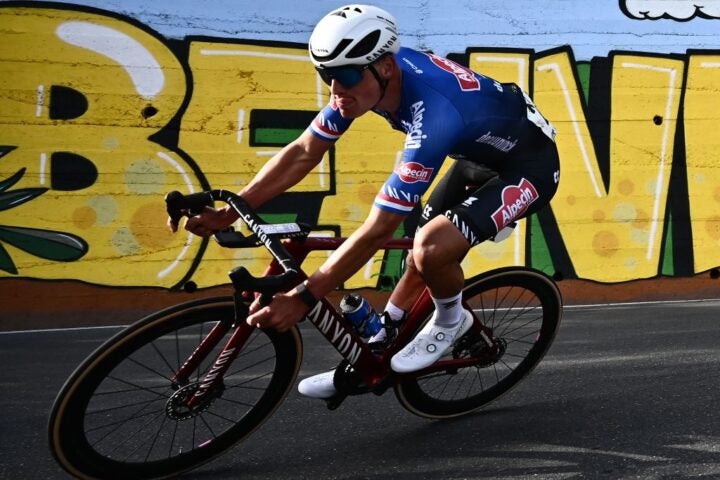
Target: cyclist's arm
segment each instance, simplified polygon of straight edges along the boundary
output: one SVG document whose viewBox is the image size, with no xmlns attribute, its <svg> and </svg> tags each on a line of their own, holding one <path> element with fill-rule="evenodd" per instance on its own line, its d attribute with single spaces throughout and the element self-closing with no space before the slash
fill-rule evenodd
<svg viewBox="0 0 720 480">
<path fill-rule="evenodd" d="M 298 138 L 283 148 L 268 161 L 248 184 L 238 193 L 251 207 L 255 208 L 289 189 L 301 180 L 321 161 L 325 153 L 329 150 L 333 143 L 319 138 L 311 133 L 310 130 L 305 130 Z M 232 222 L 237 219 L 237 214 L 232 208 L 227 207 L 224 212 Z"/>
<path fill-rule="evenodd" d="M 322 160 L 323 156 L 331 147 L 332 143 L 318 138 L 306 129 L 297 139 L 286 146 L 261 168 L 252 181 L 239 192 L 242 197 L 251 207 L 255 208 L 289 189 L 301 180 Z"/>
<path fill-rule="evenodd" d="M 307 281 L 308 288 L 316 298 L 322 298 L 348 279 L 356 272 L 361 269 L 386 242 L 392 238 L 393 234 L 406 216 L 373 207 L 368 217 L 360 228 L 353 232 L 349 237 Z"/>
</svg>

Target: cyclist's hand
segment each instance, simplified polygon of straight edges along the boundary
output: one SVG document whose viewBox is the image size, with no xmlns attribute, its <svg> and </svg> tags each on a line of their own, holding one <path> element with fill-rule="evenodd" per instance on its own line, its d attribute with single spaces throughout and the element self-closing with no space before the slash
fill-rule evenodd
<svg viewBox="0 0 720 480">
<path fill-rule="evenodd" d="M 188 218 L 185 224 L 185 230 L 202 237 L 208 237 L 218 231 L 226 229 L 232 222 L 228 220 L 227 210 L 220 210 L 210 207 L 204 207 L 203 211 L 199 214 Z M 177 229 L 177 224 L 174 228 Z"/>
<path fill-rule="evenodd" d="M 259 328 L 272 328 L 280 332 L 286 331 L 296 324 L 309 309 L 306 304 L 295 295 L 284 293 L 279 293 L 274 296 L 272 301 L 268 306 L 261 307 L 258 301 L 253 302 L 250 311 L 251 312 L 246 321 L 250 325 Z"/>
<path fill-rule="evenodd" d="M 174 221 L 172 217 L 168 216 L 167 220 L 166 225 L 171 231 L 171 232 L 176 233 L 178 229 L 178 222 Z M 185 215 L 187 214 L 187 210 L 183 210 L 182 212 L 184 216 Z"/>
</svg>

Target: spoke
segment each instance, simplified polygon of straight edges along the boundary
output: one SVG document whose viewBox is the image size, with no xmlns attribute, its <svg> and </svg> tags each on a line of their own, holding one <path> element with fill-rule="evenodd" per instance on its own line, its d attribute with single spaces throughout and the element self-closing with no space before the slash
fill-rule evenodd
<svg viewBox="0 0 720 480">
<path fill-rule="evenodd" d="M 106 413 L 117 410 L 143 405 L 147 405 L 155 402 L 159 399 L 152 399 L 150 400 L 132 403 L 126 403 L 122 405 L 114 407 L 102 408 L 104 409 L 90 410 L 86 411 L 87 416 Z"/>
<path fill-rule="evenodd" d="M 191 444 L 194 447 L 196 444 L 196 438 L 197 422 L 197 418 L 199 417 L 193 417 L 192 439 Z"/>
<path fill-rule="evenodd" d="M 150 412 L 144 415 L 133 418 L 136 419 L 155 414 L 154 418 L 147 422 L 143 422 L 140 427 L 128 436 L 126 436 L 108 453 L 113 453 L 119 451 L 120 448 L 124 446 L 142 431 L 150 426 L 154 420 L 165 416 L 164 411 L 159 413 L 155 412 Z M 122 426 L 126 424 L 127 420 L 120 421 L 104 426 L 116 425 L 116 428 L 111 430 L 101 437 L 97 439 L 92 443 L 93 447 L 101 444 L 111 435 L 118 431 Z M 134 450 L 136 451 L 142 444 Z"/>
<path fill-rule="evenodd" d="M 204 415 L 201 415 L 198 417 L 195 418 L 199 418 L 206 427 L 213 438 L 217 438 L 217 436 L 214 432 L 212 428 L 208 423 L 203 416 Z"/>
<path fill-rule="evenodd" d="M 261 389 L 258 387 L 246 387 L 247 384 L 266 377 L 272 375 L 273 375 L 274 371 L 270 371 L 266 373 L 247 380 L 241 383 L 235 384 L 227 388 L 256 388 Z M 229 375 L 224 378 L 228 378 L 232 377 L 232 375 Z M 239 372 L 234 372 L 233 375 L 237 374 Z"/>
<path fill-rule="evenodd" d="M 176 359 L 176 364 L 178 368 L 182 365 L 180 357 L 180 343 L 179 336 L 177 328 L 174 332 L 175 345 Z"/>
<path fill-rule="evenodd" d="M 126 383 L 134 387 L 125 389 L 108 391 L 102 392 L 97 392 L 93 395 L 97 397 L 112 395 L 122 394 L 126 393 L 135 392 L 139 390 L 143 390 L 151 393 L 155 393 L 156 395 L 165 396 L 165 395 L 155 391 L 153 388 L 161 389 L 162 391 L 166 391 L 169 389 L 165 386 L 151 387 L 144 387 L 132 384 L 126 381 L 121 380 L 115 377 L 107 377 L 122 383 Z"/>
<path fill-rule="evenodd" d="M 165 356 L 159 349 L 155 343 L 154 341 L 150 343 L 150 345 L 166 366 L 172 377 L 175 373 L 177 369 L 173 368 Z"/>
<path fill-rule="evenodd" d="M 260 337 L 260 334 L 255 334 L 252 338 L 248 343 L 246 343 L 238 357 L 239 358 L 249 355 L 273 343 L 268 339 L 268 341 L 259 345 L 255 346 L 251 349 L 248 348 L 256 339 Z"/>
<path fill-rule="evenodd" d="M 450 376 L 448 384 L 449 385 L 451 380 L 458 380 L 457 382 L 457 386 L 454 393 L 450 396 L 451 400 L 457 398 L 457 396 L 463 384 L 463 379 L 458 379 L 451 377 Z M 463 369 L 462 372 L 463 377 L 466 377 L 468 372 L 467 369 Z"/>
<path fill-rule="evenodd" d="M 243 390 L 248 390 L 263 391 L 267 390 L 267 387 L 260 387 L 248 386 L 241 384 L 237 385 L 226 386 L 226 391 L 237 388 L 239 388 Z"/>
<path fill-rule="evenodd" d="M 171 458 L 173 455 L 173 448 L 177 434 L 178 426 L 179 426 L 179 422 L 175 422 L 173 431 L 169 444 L 169 446 L 167 458 Z"/>
<path fill-rule="evenodd" d="M 139 415 L 139 411 L 125 418 L 107 423 L 90 428 L 86 430 L 86 433 L 90 433 L 110 427 L 117 426 L 119 427 L 129 422 L 129 421 L 138 420 L 145 417 L 150 416 L 157 414 L 156 410 L 148 412 Z M 108 433 L 112 433 L 114 431 Z M 163 412 L 164 414 L 164 407 Z M 143 409 L 139 410 L 142 411 Z"/>
<path fill-rule="evenodd" d="M 526 321 L 525 325 L 534 321 L 538 320 L 542 320 L 543 316 L 542 309 L 536 314 L 533 312 L 539 308 L 538 306 L 529 309 L 525 309 L 521 312 L 517 313 L 512 317 L 507 316 L 510 312 L 509 309 L 500 323 L 498 323 L 497 328 L 499 328 L 505 325 L 512 325 L 521 317 L 525 317 L 529 316 L 531 319 Z"/>
<path fill-rule="evenodd" d="M 138 429 L 131 435 L 123 440 L 111 453 L 118 451 L 122 447 L 128 444 L 128 442 L 138 435 L 141 431 L 150 426 L 153 421 L 151 421 L 143 425 Z M 146 437 L 143 441 L 142 441 L 124 457 L 123 461 L 126 461 L 147 444 L 150 439 Z M 162 418 L 163 420 L 160 426 L 161 427 L 167 417 L 162 414 L 155 418 Z M 158 428 L 158 433 L 155 434 L 159 434 L 160 428 Z"/>
<path fill-rule="evenodd" d="M 201 372 L 203 372 L 203 376 L 205 371 L 209 366 L 206 369 L 202 368 L 202 365 L 199 365 L 200 368 L 197 369 L 196 374 L 196 383 L 199 383 L 201 378 Z M 204 338 L 204 323 L 200 323 L 200 330 L 198 336 L 199 340 Z M 197 343 L 200 345 L 201 341 Z"/>
<path fill-rule="evenodd" d="M 524 324 L 519 325 L 512 329 L 507 329 L 507 328 L 503 331 L 496 334 L 496 336 L 506 338 L 504 337 L 508 337 L 515 332 L 522 329 L 526 329 L 529 325 L 535 323 L 542 318 L 536 318 L 530 320 Z M 538 332 L 541 326 L 536 328 L 520 337 L 518 338 L 523 338 Z"/>
<path fill-rule="evenodd" d="M 275 357 L 274 354 L 273 354 L 268 357 L 264 359 L 262 359 L 252 364 L 245 366 L 242 367 L 228 375 L 226 376 L 231 376 L 236 375 L 249 369 L 257 366 L 268 361 L 273 359 Z"/>
<path fill-rule="evenodd" d="M 417 381 L 421 381 L 430 380 L 437 378 L 441 378 L 446 376 L 447 374 L 444 372 L 436 372 L 434 373 L 426 375 L 428 376 L 419 377 L 418 376 Z"/>
<path fill-rule="evenodd" d="M 145 387 L 120 378 L 113 376 L 109 375 L 105 378 L 116 381 L 135 388 L 136 390 L 140 390 L 148 392 L 153 394 L 157 396 L 161 396 L 167 399 L 167 395 L 163 395 L 148 387 Z M 152 387 L 157 389 L 162 388 L 167 391 L 169 389 L 166 387 L 157 386 L 159 387 Z"/>
<path fill-rule="evenodd" d="M 152 440 L 152 442 L 149 448 L 145 457 L 144 461 L 147 462 L 150 457 L 151 453 L 157 442 L 160 432 L 165 424 L 167 420 L 167 416 L 163 416 L 162 419 L 161 423 L 156 432 Z"/>
<path fill-rule="evenodd" d="M 166 376 L 158 371 L 136 360 L 131 357 L 128 357 L 127 360 L 132 363 L 160 377 L 165 379 L 169 382 L 172 382 L 172 379 L 170 377 Z"/>
<path fill-rule="evenodd" d="M 513 344 L 518 344 L 531 346 L 535 345 L 536 341 L 521 340 L 525 337 L 511 338 L 504 337 L 507 342 L 508 345 Z M 537 334 L 537 332 L 531 332 L 531 333 L 525 336 L 526 337 L 528 336 Z"/>
<path fill-rule="evenodd" d="M 480 391 L 481 393 L 485 391 L 485 389 L 484 382 L 483 382 L 481 369 L 477 368 L 476 371 L 477 375 L 476 375 L 480 383 Z"/>
<path fill-rule="evenodd" d="M 508 364 L 508 363 L 501 359 L 498 363 L 502 364 L 503 365 L 511 372 L 513 372 L 517 366 L 513 367 Z M 497 372 L 497 367 L 496 370 Z"/>
<path fill-rule="evenodd" d="M 233 420 L 223 416 L 208 409 L 208 410 L 203 411 L 200 416 L 207 415 L 211 415 L 217 418 L 224 420 L 229 423 L 233 424 L 233 425 L 237 423 L 237 420 Z"/>
<path fill-rule="evenodd" d="M 223 396 L 224 397 L 219 397 L 218 400 L 222 400 L 226 402 L 235 404 L 240 405 L 251 408 L 257 405 L 254 403 L 252 404 L 243 402 L 239 400 L 230 399 Z"/>
</svg>

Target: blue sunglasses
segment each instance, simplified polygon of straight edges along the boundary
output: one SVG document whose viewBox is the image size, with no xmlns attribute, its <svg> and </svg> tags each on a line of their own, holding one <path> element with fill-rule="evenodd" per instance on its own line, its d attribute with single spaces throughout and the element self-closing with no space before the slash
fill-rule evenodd
<svg viewBox="0 0 720 480">
<path fill-rule="evenodd" d="M 333 79 L 337 81 L 347 88 L 351 88 L 358 84 L 363 78 L 363 72 L 371 66 L 368 64 L 366 65 L 351 65 L 336 67 L 325 68 L 321 67 L 316 67 L 316 70 L 325 84 L 331 85 Z"/>
</svg>

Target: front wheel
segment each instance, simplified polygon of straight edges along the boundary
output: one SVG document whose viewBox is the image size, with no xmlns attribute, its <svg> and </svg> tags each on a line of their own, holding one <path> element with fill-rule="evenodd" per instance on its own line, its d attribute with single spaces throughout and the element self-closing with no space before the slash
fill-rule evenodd
<svg viewBox="0 0 720 480">
<path fill-rule="evenodd" d="M 180 385 L 172 378 L 213 327 L 219 324 L 231 325 L 235 316 L 231 298 L 213 298 L 186 303 L 154 314 L 120 332 L 101 346 L 76 369 L 60 391 L 51 411 L 48 434 L 51 450 L 60 465 L 76 477 L 88 479 L 142 479 L 174 476 L 208 461 L 251 433 L 267 419 L 286 396 L 296 377 L 302 358 L 302 345 L 299 331 L 295 327 L 282 334 L 269 330 L 254 330 L 225 374 L 221 383 L 197 409 L 184 408 L 184 400 L 196 390 L 234 330 L 230 327 L 189 380 Z"/>
<path fill-rule="evenodd" d="M 488 351 L 476 330 L 472 329 L 456 343 L 453 352 L 453 358 L 475 358 L 474 364 L 463 368 L 451 368 L 401 380 L 395 387 L 395 393 L 403 406 L 417 415 L 432 418 L 448 418 L 468 413 L 485 405 L 501 396 L 524 379 L 541 360 L 549 348 L 556 334 L 562 314 L 562 302 L 560 293 L 555 283 L 543 273 L 535 270 L 516 267 L 510 267 L 491 271 L 468 280 L 463 291 L 463 300 L 465 307 L 472 310 L 477 320 L 490 330 L 496 347 L 493 351 Z"/>
</svg>

